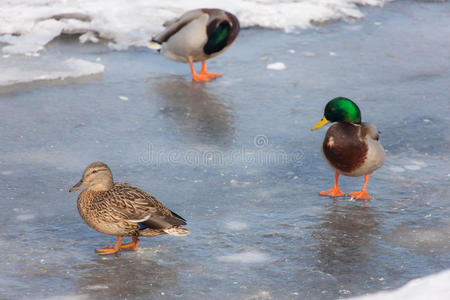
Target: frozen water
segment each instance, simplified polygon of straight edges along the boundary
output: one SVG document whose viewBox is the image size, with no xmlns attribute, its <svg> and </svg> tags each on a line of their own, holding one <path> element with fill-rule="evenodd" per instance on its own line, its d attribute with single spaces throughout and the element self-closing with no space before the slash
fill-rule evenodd
<svg viewBox="0 0 450 300">
<path fill-rule="evenodd" d="M 398 1 L 386 4 L 381 8 L 356 7 L 365 17 L 357 22 L 335 22 L 305 30 L 299 34 L 256 28 L 243 30 L 235 44 L 224 53 L 209 61 L 208 70 L 222 73 L 223 77 L 208 83 L 192 83 L 188 65 L 169 61 L 144 47 L 115 52 L 103 42 L 81 44 L 77 37 L 65 35 L 48 43 L 38 56 L 7 54 L 1 57 L 2 75 L 23 66 L 15 84 L 1 85 L 0 90 L 0 271 L 0 299 L 161 299 L 326 299 L 347 298 L 401 288 L 412 280 L 450 269 L 449 149 L 450 144 L 448 99 L 450 31 L 449 2 Z M 153 194 L 171 209 L 187 219 L 191 235 L 184 237 L 163 236 L 142 239 L 138 252 L 125 252 L 109 257 L 99 257 L 93 250 L 115 243 L 115 238 L 97 233 L 84 224 L 76 209 L 76 195 L 67 190 L 79 180 L 86 164 L 98 160 L 108 162 L 116 180 L 129 182 Z M 326 129 L 311 133 L 310 129 L 322 116 L 324 104 L 337 95 L 348 96 L 359 103 L 364 121 L 373 122 L 381 132 L 380 139 L 387 151 L 386 164 L 372 175 L 368 185 L 372 200 L 365 206 L 346 197 L 335 200 L 318 196 L 318 191 L 331 188 L 334 174 L 321 156 L 320 148 Z M 49 75 L 68 69 L 59 65 L 71 58 L 95 64 L 93 69 L 103 71 L 92 75 L 54 78 Z M 340 177 L 340 185 L 344 192 L 360 190 L 364 178 Z M 442 296 L 442 289 L 427 284 L 428 298 Z M 267 69 L 267 64 L 283 61 L 287 68 L 279 72 Z M 51 77 L 44 80 L 28 80 L 38 71 Z M 88 13 L 69 11 L 82 23 Z M 115 35 L 118 23 L 110 28 Z M 429 282 L 442 282 L 437 276 Z"/>
<path fill-rule="evenodd" d="M 219 7 L 235 13 L 244 27 L 252 27 L 256 26 L 291 31 L 297 28 L 307 28 L 314 24 L 344 19 L 361 19 L 364 15 L 358 5 L 382 6 L 387 0 L 328 0 L 324 1 L 312 0 L 298 2 L 294 0 L 282 1 L 260 1 L 252 0 L 248 1 L 232 0 L 227 1 L 207 0 L 186 1 L 180 0 L 172 0 L 161 5 L 161 1 L 151 0 L 138 0 L 125 3 L 120 0 L 80 0 L 76 1 L 48 0 L 24 0 L 20 1 L 9 1 L 0 3 L 0 41 L 9 44 L 1 49 L 5 53 L 35 53 L 42 50 L 49 41 L 62 34 L 81 34 L 79 38 L 81 43 L 91 42 L 96 43 L 100 38 L 113 41 L 110 46 L 115 49 L 123 49 L 129 46 L 146 46 L 151 36 L 162 29 L 162 24 L 169 19 L 175 18 L 186 11 L 191 9 L 207 7 Z"/>
</svg>

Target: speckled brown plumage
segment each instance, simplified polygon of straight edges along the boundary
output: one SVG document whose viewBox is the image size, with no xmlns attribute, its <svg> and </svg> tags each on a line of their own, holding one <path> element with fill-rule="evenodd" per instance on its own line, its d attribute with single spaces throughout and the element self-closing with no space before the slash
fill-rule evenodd
<svg viewBox="0 0 450 300">
<path fill-rule="evenodd" d="M 91 227 L 101 233 L 118 236 L 118 240 L 115 247 L 101 248 L 96 251 L 103 255 L 115 253 L 121 249 L 134 250 L 138 249 L 138 236 L 155 236 L 163 234 L 168 234 L 180 236 L 189 234 L 189 231 L 181 226 L 187 224 L 183 218 L 168 209 L 151 195 L 129 184 L 121 182 L 114 183 L 111 171 L 107 165 L 101 162 L 94 162 L 86 168 L 80 181 L 69 190 L 74 191 L 87 187 L 79 194 L 77 205 L 79 213 L 85 222 Z M 133 236 L 133 242 L 128 244 L 121 245 L 123 236 Z"/>
<path fill-rule="evenodd" d="M 112 188 L 104 192 L 97 192 L 86 189 L 79 195 L 78 202 L 78 209 L 80 214 L 87 224 L 96 230 L 103 233 L 112 235 L 135 236 L 145 235 L 145 231 L 139 229 L 138 223 L 142 223 L 143 225 L 155 230 L 159 230 L 161 235 L 165 233 L 163 229 L 186 224 L 185 220 L 173 213 L 151 195 L 137 188 L 126 183 L 116 182 Z"/>
<path fill-rule="evenodd" d="M 368 146 L 361 138 L 361 126 L 348 123 L 336 123 L 329 128 L 324 139 L 322 147 L 323 153 L 330 164 L 336 169 L 349 173 L 359 168 L 363 165 L 368 153 Z"/>
</svg>

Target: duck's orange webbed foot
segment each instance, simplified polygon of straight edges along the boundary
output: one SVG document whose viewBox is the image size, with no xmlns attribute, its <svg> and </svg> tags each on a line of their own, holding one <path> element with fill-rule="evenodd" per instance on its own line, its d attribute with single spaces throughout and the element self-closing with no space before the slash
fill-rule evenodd
<svg viewBox="0 0 450 300">
<path fill-rule="evenodd" d="M 189 61 L 190 69 L 191 69 L 192 77 L 193 81 L 200 82 L 209 82 L 211 79 L 212 78 L 207 75 L 200 73 L 202 72 L 198 73 L 196 72 L 192 61 Z M 202 69 L 203 71 L 203 68 Z"/>
<path fill-rule="evenodd" d="M 353 192 L 349 193 L 348 195 L 352 197 L 353 199 L 364 200 L 370 200 L 370 196 L 367 194 L 366 189 L 367 184 L 370 176 L 370 174 L 366 174 L 368 175 L 365 175 L 365 179 L 363 188 L 361 191 Z"/>
<path fill-rule="evenodd" d="M 214 78 L 223 76 L 219 73 L 211 73 L 204 71 L 204 72 L 202 71 L 201 70 L 199 74 L 206 76 L 209 78 Z"/>
<path fill-rule="evenodd" d="M 319 192 L 319 195 L 324 196 L 336 197 L 345 196 L 345 194 L 340 190 L 338 186 L 336 186 L 332 188 L 332 189 Z"/>
<path fill-rule="evenodd" d="M 210 77 L 206 75 L 193 73 L 192 76 L 193 81 L 200 82 L 207 82 L 211 81 L 211 78 Z"/>
<path fill-rule="evenodd" d="M 347 194 L 350 196 L 354 199 L 363 200 L 370 200 L 371 197 L 367 193 L 365 190 L 360 190 L 362 191 L 352 192 Z"/>
<path fill-rule="evenodd" d="M 105 248 L 102 248 L 96 249 L 97 254 L 102 255 L 108 255 L 117 253 L 120 250 L 118 249 L 113 248 L 115 247 L 109 246 Z"/>
<path fill-rule="evenodd" d="M 341 197 L 346 195 L 340 190 L 338 186 L 336 186 L 331 189 L 332 190 L 323 191 L 319 192 L 319 195 L 322 196 L 337 197 Z"/>
<path fill-rule="evenodd" d="M 204 75 L 210 78 L 213 78 L 219 77 L 223 76 L 219 73 L 210 73 L 206 71 L 206 62 L 204 61 L 203 60 L 201 69 L 199 73 L 199 74 Z"/>
<path fill-rule="evenodd" d="M 132 242 L 124 244 L 120 246 L 120 249 L 123 250 L 137 251 L 139 246 L 138 241 L 139 243 L 139 239 L 138 238 L 133 236 L 132 238 Z"/>
<path fill-rule="evenodd" d="M 339 173 L 335 172 L 335 177 L 334 186 L 332 189 L 319 192 L 319 195 L 323 196 L 336 197 L 344 196 L 345 195 L 340 189 L 337 184 L 338 182 Z"/>
<path fill-rule="evenodd" d="M 97 254 L 102 255 L 108 255 L 117 253 L 120 249 L 120 247 L 122 240 L 122 238 L 123 237 L 119 236 L 115 246 L 114 247 L 112 246 L 111 245 L 104 248 L 102 248 L 96 249 Z"/>
</svg>

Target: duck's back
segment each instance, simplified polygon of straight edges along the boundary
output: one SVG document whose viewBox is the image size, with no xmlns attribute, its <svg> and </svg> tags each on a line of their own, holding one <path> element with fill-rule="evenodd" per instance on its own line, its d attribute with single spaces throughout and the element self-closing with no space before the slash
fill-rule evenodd
<svg viewBox="0 0 450 300">
<path fill-rule="evenodd" d="M 157 229 L 162 229 L 174 226 L 175 225 L 186 225 L 185 219 L 168 209 L 160 202 L 151 195 L 136 187 L 126 183 L 120 182 L 115 183 L 113 188 L 108 191 L 108 197 L 117 211 L 118 209 L 130 219 L 143 224 L 149 227 Z"/>
</svg>

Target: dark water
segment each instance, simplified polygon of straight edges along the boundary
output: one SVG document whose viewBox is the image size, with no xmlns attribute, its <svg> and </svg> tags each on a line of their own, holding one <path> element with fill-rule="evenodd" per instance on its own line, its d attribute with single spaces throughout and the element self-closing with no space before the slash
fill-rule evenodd
<svg viewBox="0 0 450 300">
<path fill-rule="evenodd" d="M 331 24 L 298 34 L 255 29 L 243 30 L 233 48 L 208 63 L 210 71 L 223 73 L 224 77 L 209 83 L 191 83 L 188 66 L 168 61 L 142 48 L 116 52 L 100 45 L 80 45 L 75 40 L 64 38 L 52 43 L 42 55 L 55 58 L 75 57 L 95 61 L 99 56 L 106 69 L 103 75 L 63 81 L 40 82 L 3 89 L 0 95 L 0 176 L 1 180 L 0 243 L 0 299 L 161 299 L 335 299 L 399 287 L 412 279 L 450 268 L 449 147 L 450 17 L 450 3 L 401 2 L 390 3 L 381 9 L 369 9 L 363 21 Z M 168 236 L 144 239 L 138 252 L 125 252 L 109 257 L 98 257 L 93 249 L 114 243 L 115 238 L 97 233 L 84 224 L 76 210 L 76 196 L 67 190 L 78 181 L 85 166 L 96 159 L 108 163 L 116 179 L 134 184 L 153 194 L 170 208 L 187 219 L 192 234 L 183 238 Z M 332 187 L 333 173 L 321 157 L 320 146 L 325 130 L 311 132 L 310 128 L 321 118 L 324 104 L 337 95 L 350 97 L 359 104 L 364 120 L 376 124 L 387 152 L 386 164 L 372 175 L 367 189 L 372 198 L 366 207 L 347 198 L 337 200 L 317 196 L 318 191 Z M 340 185 L 346 193 L 362 188 L 363 179 L 342 177 Z M 283 62 L 287 69 L 279 71 L 265 69 L 272 62 Z"/>
</svg>

